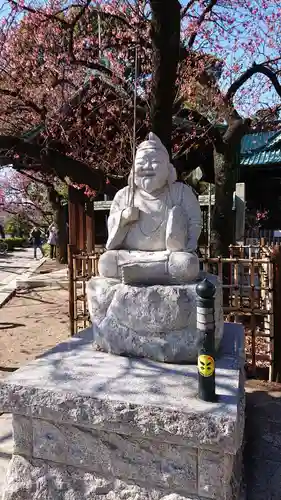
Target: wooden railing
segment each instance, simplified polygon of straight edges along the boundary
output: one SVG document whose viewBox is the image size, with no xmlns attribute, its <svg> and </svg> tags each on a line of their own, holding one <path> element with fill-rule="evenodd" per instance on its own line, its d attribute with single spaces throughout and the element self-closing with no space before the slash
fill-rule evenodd
<svg viewBox="0 0 281 500">
<path fill-rule="evenodd" d="M 276 337 L 281 330 L 281 275 L 280 252 L 279 247 L 263 247 L 257 246 L 236 246 L 230 247 L 230 253 L 228 258 L 200 258 L 202 270 L 219 275 L 224 291 L 224 314 L 227 321 L 243 323 L 245 327 L 247 362 L 250 370 L 255 374 L 257 369 L 267 371 L 267 377 L 271 380 L 276 379 L 276 373 L 280 364 L 279 346 L 280 342 Z M 69 246 L 68 256 L 69 262 L 69 303 L 70 331 L 71 335 L 88 326 L 90 322 L 87 306 L 86 289 L 86 282 L 93 276 L 98 276 L 98 260 L 103 248 L 91 254 L 77 253 L 74 247 Z"/>
</svg>

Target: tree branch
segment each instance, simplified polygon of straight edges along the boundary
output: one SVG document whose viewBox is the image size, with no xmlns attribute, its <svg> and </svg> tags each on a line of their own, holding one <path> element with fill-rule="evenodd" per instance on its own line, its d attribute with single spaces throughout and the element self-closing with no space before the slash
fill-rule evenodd
<svg viewBox="0 0 281 500">
<path fill-rule="evenodd" d="M 30 100 L 26 100 L 17 92 L 6 89 L 4 89 L 0 88 L 0 94 L 16 98 L 22 101 L 24 105 L 31 108 L 32 109 L 43 118 L 45 117 L 45 113 L 44 110 L 31 101 Z"/>
<path fill-rule="evenodd" d="M 21 174 L 33 181 L 37 183 L 43 184 L 44 186 L 49 187 L 53 187 L 53 184 L 47 180 L 39 179 L 30 174 L 25 171 Z M 23 170 L 27 169 L 26 165 L 24 168 L 23 166 Z"/>
<path fill-rule="evenodd" d="M 181 18 L 182 20 L 187 13 L 190 8 L 195 4 L 197 0 L 190 0 L 184 8 L 182 8 L 181 13 Z"/>
<path fill-rule="evenodd" d="M 248 79 L 249 79 L 255 74 L 259 73 L 265 75 L 270 80 L 278 95 L 281 97 L 281 85 L 274 71 L 267 67 L 263 64 L 259 64 L 253 63 L 253 65 L 244 72 L 229 88 L 226 94 L 226 100 L 230 101 L 238 90 L 245 84 Z"/>
<path fill-rule="evenodd" d="M 93 7 L 92 9 L 91 7 L 91 11 L 97 13 L 95 14 L 100 15 L 100 18 L 109 18 L 114 19 L 123 23 L 129 28 L 131 29 L 132 27 L 132 25 L 127 21 L 125 17 L 124 17 L 120 14 L 111 13 L 103 11 L 102 9 L 96 8 Z"/>
<path fill-rule="evenodd" d="M 112 76 L 113 74 L 112 70 L 101 64 L 96 62 L 92 62 L 81 59 L 76 59 L 74 53 L 72 54 L 71 55 L 71 63 L 78 66 L 83 66 L 90 69 L 99 71 L 105 74 Z"/>
<path fill-rule="evenodd" d="M 92 0 L 87 0 L 87 1 L 84 6 L 80 9 L 79 13 L 75 16 L 70 26 L 69 42 L 68 46 L 68 50 L 71 61 L 71 62 L 75 62 L 76 59 L 74 53 L 73 43 L 74 29 L 77 23 L 83 15 L 88 7 L 91 1 Z"/>
<path fill-rule="evenodd" d="M 42 166 L 40 172 L 54 174 L 64 181 L 67 176 L 74 182 L 78 184 L 84 184 L 95 190 L 104 189 L 105 183 L 105 177 L 102 171 L 96 169 L 92 169 L 84 163 L 76 160 L 59 152 L 59 151 L 49 148 L 45 148 L 36 144 L 29 143 L 20 138 L 13 136 L 4 136 L 0 136 L 0 152 L 6 151 L 11 158 L 12 152 L 27 157 L 38 160 Z"/>
<path fill-rule="evenodd" d="M 198 33 L 198 30 L 205 19 L 207 14 L 211 12 L 213 8 L 217 3 L 218 0 L 210 0 L 209 4 L 207 6 L 198 19 L 197 23 L 196 24 L 196 30 L 194 30 L 190 37 L 188 44 L 188 48 L 191 49 L 195 41 L 196 37 Z"/>
<path fill-rule="evenodd" d="M 101 71 L 111 76 L 113 73 L 110 69 L 100 63 L 95 63 L 86 61 L 82 59 L 78 59 L 75 57 L 73 44 L 74 42 L 73 38 L 74 34 L 74 29 L 77 23 L 91 3 L 91 0 L 87 0 L 87 1 L 79 13 L 75 17 L 72 23 L 71 22 L 71 27 L 69 35 L 69 41 L 68 50 L 71 62 L 76 65 L 80 65 L 93 69 Z M 102 18 L 109 18 L 114 19 L 120 21 L 125 24 L 131 29 L 131 25 L 125 18 L 120 15 L 108 13 L 105 12 L 101 9 L 95 8 L 91 9 L 91 13 L 95 13 L 97 17 L 98 15 Z"/>
<path fill-rule="evenodd" d="M 62 18 L 59 17 L 58 18 L 56 14 L 47 14 L 38 9 L 35 9 L 29 6 L 23 5 L 25 6 L 20 6 L 19 3 L 14 0 L 8 0 L 9 3 L 17 8 L 24 10 L 30 13 L 36 14 L 40 14 L 41 15 L 48 20 L 55 20 L 67 27 L 69 26 L 69 23 Z"/>
</svg>

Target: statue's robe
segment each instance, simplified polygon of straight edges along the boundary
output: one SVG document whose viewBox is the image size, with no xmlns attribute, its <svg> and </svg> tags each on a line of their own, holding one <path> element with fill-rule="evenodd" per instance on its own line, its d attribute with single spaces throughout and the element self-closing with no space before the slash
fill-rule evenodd
<svg viewBox="0 0 281 500">
<path fill-rule="evenodd" d="M 152 261 L 159 258 L 159 252 L 163 253 L 163 257 L 166 252 L 181 251 L 192 252 L 196 250 L 202 226 L 200 205 L 191 188 L 179 182 L 175 182 L 171 186 L 166 186 L 158 193 L 149 194 L 136 188 L 133 205 L 141 210 L 139 220 L 126 224 L 122 221 L 122 211 L 128 207 L 132 189 L 128 186 L 117 192 L 112 204 L 108 221 L 108 233 L 107 250 L 129 250 L 131 255 L 138 250 L 138 259 L 142 252 L 151 254 Z M 154 251 L 158 256 L 153 257 Z M 143 257 L 147 260 L 148 255 Z"/>
</svg>

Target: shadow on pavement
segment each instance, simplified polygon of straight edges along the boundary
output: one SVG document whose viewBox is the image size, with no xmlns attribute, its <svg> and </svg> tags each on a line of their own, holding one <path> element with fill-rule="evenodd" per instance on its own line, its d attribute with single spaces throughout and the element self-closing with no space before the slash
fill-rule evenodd
<svg viewBox="0 0 281 500">
<path fill-rule="evenodd" d="M 3 329 L 13 329 L 19 327 L 24 327 L 27 325 L 20 323 L 0 322 L 0 330 Z"/>
</svg>

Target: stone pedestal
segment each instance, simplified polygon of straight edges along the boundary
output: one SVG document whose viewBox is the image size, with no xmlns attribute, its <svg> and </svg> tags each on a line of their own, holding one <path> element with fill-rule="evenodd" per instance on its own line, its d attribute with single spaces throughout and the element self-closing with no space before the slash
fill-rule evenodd
<svg viewBox="0 0 281 500">
<path fill-rule="evenodd" d="M 69 343 L 61 344 L 44 356 L 16 372 L 0 384 L 0 410 L 12 412 L 15 444 L 13 456 L 9 467 L 4 500 L 180 500 L 198 499 L 237 500 L 241 475 L 241 447 L 244 427 L 243 330 L 239 325 L 229 324 L 225 328 L 220 357 L 217 361 L 216 374 L 217 403 L 205 403 L 197 399 L 197 367 L 190 365 L 168 365 L 152 361 L 121 357 L 93 351 L 91 330 L 84 331 L 81 338 L 73 338 Z"/>
<path fill-rule="evenodd" d="M 217 276 L 201 272 L 195 282 L 183 285 L 166 285 L 138 286 L 124 285 L 119 280 L 97 277 L 92 278 L 87 284 L 88 308 L 93 326 L 93 339 L 95 348 L 109 353 L 148 358 L 163 362 L 176 363 L 187 362 L 196 362 L 198 349 L 197 315 L 196 304 L 196 285 L 206 277 L 216 286 L 215 307 L 215 336 L 216 346 L 218 348 L 223 332 L 222 286 Z"/>
</svg>

